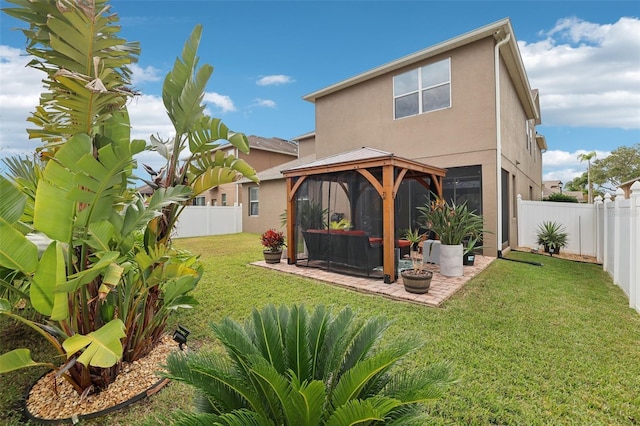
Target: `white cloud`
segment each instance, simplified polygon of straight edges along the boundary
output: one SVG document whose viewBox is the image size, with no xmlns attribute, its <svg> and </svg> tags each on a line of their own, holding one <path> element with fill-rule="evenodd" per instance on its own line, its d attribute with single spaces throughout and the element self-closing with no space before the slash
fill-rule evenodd
<svg viewBox="0 0 640 426">
<path fill-rule="evenodd" d="M 155 82 L 161 80 L 161 76 L 157 73 L 160 71 L 152 66 L 142 67 L 135 63 L 128 66 L 132 72 L 132 84 L 135 86 L 139 85 L 145 82 Z"/>
<path fill-rule="evenodd" d="M 158 136 L 164 140 L 174 135 L 174 128 L 167 114 L 161 98 L 157 96 L 149 95 L 142 95 L 134 98 L 127 105 L 131 123 L 131 139 L 143 139 L 148 141 L 151 134 Z"/>
<path fill-rule="evenodd" d="M 230 97 L 225 95 L 221 95 L 215 92 L 206 92 L 204 98 L 205 101 L 209 102 L 222 110 L 222 112 L 226 112 L 235 111 L 236 107 Z"/>
<path fill-rule="evenodd" d="M 276 102 L 272 100 L 266 99 L 256 98 L 253 105 L 252 106 L 264 107 L 271 108 L 276 108 Z"/>
<path fill-rule="evenodd" d="M 41 81 L 46 74 L 25 65 L 33 58 L 25 55 L 21 50 L 4 45 L 0 45 L 0 117 L 2 121 L 2 130 L 0 134 L 0 157 L 31 154 L 40 144 L 40 140 L 29 140 L 25 129 L 30 126 L 26 120 L 35 109 L 39 102 L 39 96 L 43 87 Z"/>
<path fill-rule="evenodd" d="M 290 76 L 282 75 L 270 75 L 268 76 L 264 76 L 257 80 L 256 84 L 261 86 L 274 85 L 278 85 L 292 83 L 295 81 Z"/>
<path fill-rule="evenodd" d="M 543 153 L 543 161 L 545 172 L 543 176 L 543 180 L 561 180 L 564 184 L 587 171 L 587 162 L 580 162 L 577 155 L 591 152 L 581 149 L 574 152 L 570 152 L 559 150 L 550 150 Z M 612 153 L 608 151 L 602 151 L 596 150 L 596 155 L 594 160 L 606 158 Z"/>
<path fill-rule="evenodd" d="M 640 19 L 623 17 L 613 24 L 596 24 L 573 18 L 560 19 L 554 28 L 547 32 L 540 33 L 545 39 L 534 43 L 518 42 L 532 88 L 540 89 L 541 107 L 543 124 L 555 126 L 615 127 L 627 129 L 640 128 L 640 25 Z"/>
</svg>

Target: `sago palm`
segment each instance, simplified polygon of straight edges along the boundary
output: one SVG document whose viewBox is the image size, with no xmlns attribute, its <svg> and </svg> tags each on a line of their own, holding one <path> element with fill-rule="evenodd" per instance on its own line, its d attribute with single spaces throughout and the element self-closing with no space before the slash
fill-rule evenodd
<svg viewBox="0 0 640 426">
<path fill-rule="evenodd" d="M 450 367 L 443 363 L 409 374 L 397 367 L 403 358 L 420 346 L 406 339 L 394 341 L 391 345 L 382 347 L 379 340 L 390 323 L 378 316 L 361 321 L 349 307 L 334 315 L 322 305 L 309 312 L 303 306 L 279 307 L 269 305 L 261 311 L 254 309 L 244 326 L 228 318 L 212 326 L 215 335 L 226 350 L 226 355 L 218 353 L 203 353 L 173 354 L 167 359 L 168 377 L 185 382 L 198 388 L 197 413 L 174 412 L 173 419 L 179 424 L 262 425 L 296 425 L 401 424 L 423 424 L 424 418 L 423 403 L 441 396 L 445 386 L 453 382 Z"/>
</svg>

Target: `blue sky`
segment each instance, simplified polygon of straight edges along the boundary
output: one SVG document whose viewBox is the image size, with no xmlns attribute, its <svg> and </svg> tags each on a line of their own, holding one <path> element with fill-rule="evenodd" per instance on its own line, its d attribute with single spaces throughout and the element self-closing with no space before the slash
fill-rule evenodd
<svg viewBox="0 0 640 426">
<path fill-rule="evenodd" d="M 169 70 L 194 26 L 200 22 L 204 27 L 199 53 L 202 61 L 215 67 L 206 98 L 209 113 L 222 119 L 231 129 L 249 134 L 289 139 L 314 130 L 314 105 L 302 100 L 302 96 L 406 55 L 507 17 L 511 20 L 532 88 L 540 89 L 543 125 L 537 130 L 546 137 L 549 150 L 543 156 L 544 179 L 560 179 L 565 182 L 585 171 L 586 164 L 578 162 L 577 154 L 594 150 L 601 159 L 616 148 L 640 143 L 640 2 L 636 1 L 299 1 L 280 2 L 272 1 L 174 1 L 114 0 L 111 5 L 121 19 L 122 37 L 141 43 L 142 51 L 139 62 L 134 68 L 135 88 L 143 93 L 130 107 L 134 136 L 147 139 L 152 132 L 168 138 L 171 130 L 160 100 L 162 79 Z M 25 25 L 3 14 L 0 18 L 0 157 L 27 152 L 38 144 L 27 141 L 24 121 L 38 102 L 40 74 L 23 67 L 29 59 L 19 54 L 25 45 L 24 35 L 11 29 Z M 160 164 L 160 157 L 145 153 L 144 164 Z"/>
</svg>

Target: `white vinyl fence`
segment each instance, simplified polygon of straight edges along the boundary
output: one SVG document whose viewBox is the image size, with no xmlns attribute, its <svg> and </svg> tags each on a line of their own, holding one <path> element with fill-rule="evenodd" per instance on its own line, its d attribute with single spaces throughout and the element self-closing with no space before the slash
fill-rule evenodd
<svg viewBox="0 0 640 426">
<path fill-rule="evenodd" d="M 569 253 L 592 256 L 596 257 L 596 232 L 595 211 L 593 205 L 575 203 L 532 201 L 522 200 L 518 194 L 518 246 L 532 248 L 537 247 L 537 229 L 544 222 L 548 221 L 561 223 L 569 234 L 567 244 L 562 250 Z"/>
<path fill-rule="evenodd" d="M 187 206 L 180 216 L 173 237 L 177 238 L 229 234 L 242 232 L 242 204 L 235 206 Z"/>
<path fill-rule="evenodd" d="M 593 206 L 573 203 L 564 203 L 525 201 L 518 195 L 518 246 L 529 247 L 537 247 L 536 234 L 537 227 L 544 221 L 553 221 L 563 223 L 569 235 L 568 246 L 562 250 L 572 253 L 594 256 L 603 263 L 603 269 L 611 275 L 614 281 L 628 296 L 630 306 L 640 313 L 640 181 L 632 185 L 630 199 L 624 199 L 624 192 L 619 189 L 616 193 L 615 201 L 611 201 L 611 197 L 608 193 L 604 199 L 597 197 Z"/>
</svg>

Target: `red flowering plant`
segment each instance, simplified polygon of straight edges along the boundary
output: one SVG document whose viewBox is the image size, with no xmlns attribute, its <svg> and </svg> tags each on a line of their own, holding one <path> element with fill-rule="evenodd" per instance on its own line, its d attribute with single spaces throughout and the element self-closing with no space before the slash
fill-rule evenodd
<svg viewBox="0 0 640 426">
<path fill-rule="evenodd" d="M 261 242 L 265 249 L 264 251 L 275 252 L 280 251 L 285 244 L 285 240 L 283 232 L 277 231 L 273 229 L 270 229 L 261 235 Z"/>
</svg>

